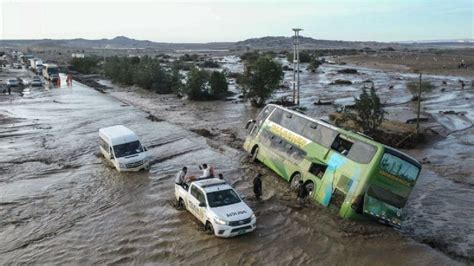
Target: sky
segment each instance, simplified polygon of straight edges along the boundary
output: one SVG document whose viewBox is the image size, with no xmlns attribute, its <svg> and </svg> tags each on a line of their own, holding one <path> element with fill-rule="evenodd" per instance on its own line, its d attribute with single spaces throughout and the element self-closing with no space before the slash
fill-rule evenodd
<svg viewBox="0 0 474 266">
<path fill-rule="evenodd" d="M 474 39 L 474 0 L 335 0 L 285 1 L 274 0 L 246 1 L 239 0 L 227 1 L 171 0 L 165 1 L 116 1 L 104 0 L 100 1 L 84 0 L 45 1 L 1 0 L 0 38 L 5 39 L 40 39 L 44 38 L 59 39 L 82 38 L 90 39 L 111 38 L 118 36 L 125 36 L 136 39 L 163 42 L 205 42 L 238 41 L 250 38 L 268 36 L 290 36 L 294 27 L 304 28 L 301 35 L 318 39 L 360 41 L 396 41 L 458 39 Z"/>
</svg>

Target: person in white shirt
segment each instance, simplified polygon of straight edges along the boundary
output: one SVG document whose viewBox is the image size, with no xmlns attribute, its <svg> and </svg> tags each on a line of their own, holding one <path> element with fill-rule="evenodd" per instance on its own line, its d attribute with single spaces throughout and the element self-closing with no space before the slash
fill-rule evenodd
<svg viewBox="0 0 474 266">
<path fill-rule="evenodd" d="M 181 186 L 186 189 L 187 185 L 186 183 L 186 179 L 187 167 L 183 167 L 177 174 L 175 178 L 175 183 Z"/>
<path fill-rule="evenodd" d="M 203 172 L 201 176 L 198 178 L 202 179 L 209 178 L 211 176 L 210 171 L 210 169 L 206 163 L 205 163 L 203 164 L 201 165 L 203 166 L 199 166 L 199 170 L 200 168 Z"/>
</svg>

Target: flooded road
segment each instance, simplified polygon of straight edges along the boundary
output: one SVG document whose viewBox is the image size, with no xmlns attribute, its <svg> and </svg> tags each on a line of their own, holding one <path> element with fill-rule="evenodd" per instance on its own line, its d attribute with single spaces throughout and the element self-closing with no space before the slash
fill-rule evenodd
<svg viewBox="0 0 474 266">
<path fill-rule="evenodd" d="M 150 120 L 149 115 L 126 102 L 118 100 L 75 82 L 73 86 L 32 92 L 27 98 L 0 98 L 0 263 L 75 263 L 172 263 L 195 264 L 207 263 L 252 264 L 435 264 L 441 265 L 460 263 L 416 237 L 425 234 L 434 234 L 442 238 L 459 229 L 472 230 L 472 224 L 467 224 L 472 217 L 472 207 L 467 202 L 451 212 L 443 212 L 448 208 L 446 204 L 459 204 L 458 199 L 472 195 L 472 186 L 464 191 L 469 194 L 462 197 L 454 182 L 440 177 L 434 172 L 425 171 L 408 204 L 406 227 L 400 232 L 378 224 L 366 224 L 342 220 L 331 210 L 315 205 L 302 209 L 296 208 L 296 201 L 287 184 L 265 168 L 248 162 L 244 153 L 232 145 L 226 145 L 218 139 L 206 138 L 189 130 L 205 126 L 211 121 L 210 131 L 226 130 L 219 125 L 239 124 L 257 111 L 244 104 L 204 104 L 200 106 L 209 112 L 200 113 L 200 118 L 186 116 L 186 108 L 171 104 L 160 106 L 152 114 L 159 118 Z M 247 196 L 248 202 L 257 214 L 257 230 L 253 233 L 232 239 L 220 239 L 206 235 L 189 213 L 173 208 L 173 175 L 185 164 L 191 173 L 198 173 L 197 165 L 206 162 L 212 164 L 240 192 Z M 98 152 L 98 128 L 118 124 L 126 125 L 138 134 L 151 155 L 151 167 L 149 171 L 134 173 L 119 173 L 105 164 Z M 250 182 L 257 171 L 263 173 L 264 200 L 258 203 L 252 200 Z M 160 114 L 167 109 L 175 114 L 176 121 L 161 121 Z M 472 242 L 461 237 L 467 255 L 472 254 Z M 446 186 L 455 189 L 451 199 L 445 197 L 449 191 L 439 189 Z M 445 217 L 442 221 L 452 226 L 448 234 L 439 217 Z M 221 122 L 212 120 L 216 110 L 220 112 Z M 460 218 L 458 212 L 464 212 L 468 220 Z M 472 237 L 472 231 L 465 231 L 468 237 Z"/>
</svg>

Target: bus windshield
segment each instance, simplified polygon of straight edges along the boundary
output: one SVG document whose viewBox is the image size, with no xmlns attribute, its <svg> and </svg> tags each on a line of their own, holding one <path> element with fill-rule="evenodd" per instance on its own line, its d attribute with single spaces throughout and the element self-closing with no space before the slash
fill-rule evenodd
<svg viewBox="0 0 474 266">
<path fill-rule="evenodd" d="M 210 207 L 214 208 L 215 207 L 219 207 L 233 204 L 238 203 L 242 200 L 238 197 L 234 190 L 230 189 L 219 191 L 218 191 L 207 193 L 207 197 L 208 201 Z"/>
<path fill-rule="evenodd" d="M 143 149 L 139 141 L 133 141 L 133 142 L 117 145 L 116 145 L 112 148 L 114 148 L 115 157 L 118 158 L 127 156 L 143 152 Z"/>
<path fill-rule="evenodd" d="M 58 74 L 58 68 L 54 67 L 53 68 L 49 67 L 48 70 L 48 74 L 50 75 L 54 74 Z"/>
<path fill-rule="evenodd" d="M 402 178 L 410 182 L 416 181 L 420 169 L 411 163 L 389 153 L 385 153 L 381 161 L 380 165 L 381 169 L 389 173 Z"/>
</svg>

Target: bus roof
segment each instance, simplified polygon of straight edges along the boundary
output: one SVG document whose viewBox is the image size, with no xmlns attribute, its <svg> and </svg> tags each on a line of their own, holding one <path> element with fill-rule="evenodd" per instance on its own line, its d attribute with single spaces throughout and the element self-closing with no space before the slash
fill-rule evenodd
<svg viewBox="0 0 474 266">
<path fill-rule="evenodd" d="M 136 134 L 132 131 L 126 127 L 122 125 L 115 125 L 117 126 L 106 127 L 108 128 L 103 128 L 99 130 L 99 135 L 107 141 L 109 141 L 112 146 L 127 143 L 134 141 L 138 141 L 139 140 Z"/>
<path fill-rule="evenodd" d="M 362 133 L 358 132 L 349 131 L 335 126 L 327 122 L 317 119 L 310 117 L 306 115 L 284 107 L 274 104 L 268 104 L 274 106 L 278 108 L 283 109 L 294 114 L 305 118 L 314 122 L 350 136 L 352 138 L 374 145 L 384 148 L 397 154 L 393 155 L 399 155 L 403 159 L 412 163 L 417 166 L 421 168 L 421 164 L 417 160 L 410 156 L 389 146 L 377 142 L 371 138 Z"/>
</svg>

